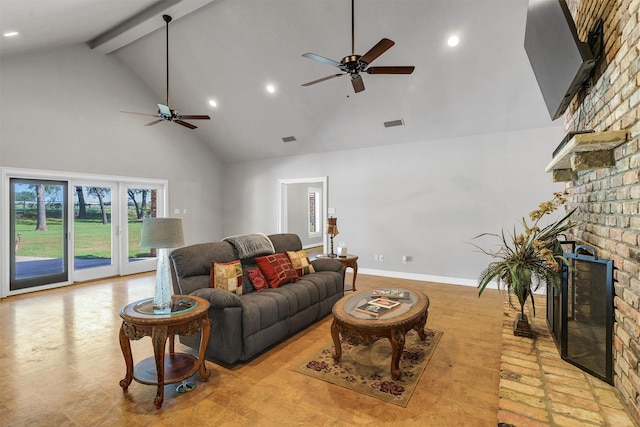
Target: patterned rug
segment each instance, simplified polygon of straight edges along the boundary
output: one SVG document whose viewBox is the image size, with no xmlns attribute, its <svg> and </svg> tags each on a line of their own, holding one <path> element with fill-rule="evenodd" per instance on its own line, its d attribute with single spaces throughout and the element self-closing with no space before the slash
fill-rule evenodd
<svg viewBox="0 0 640 427">
<path fill-rule="evenodd" d="M 391 354 L 391 344 L 385 337 L 368 346 L 354 346 L 342 341 L 342 357 L 340 362 L 336 363 L 333 359 L 335 348 L 332 341 L 326 344 L 317 352 L 297 367 L 292 368 L 292 370 L 387 402 L 406 407 L 413 392 L 443 333 L 442 331 L 425 330 L 427 337 L 425 341 L 419 339 L 417 332 L 409 331 L 406 335 L 405 344 L 400 362 L 400 368 L 403 374 L 399 380 L 393 380 L 390 372 Z"/>
</svg>

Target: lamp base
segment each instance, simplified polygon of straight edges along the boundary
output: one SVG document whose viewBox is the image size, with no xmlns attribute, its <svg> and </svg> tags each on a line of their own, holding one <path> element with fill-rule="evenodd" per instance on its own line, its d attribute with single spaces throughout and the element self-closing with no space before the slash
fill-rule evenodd
<svg viewBox="0 0 640 427">
<path fill-rule="evenodd" d="M 165 304 L 163 305 L 154 303 L 153 308 L 154 314 L 170 314 L 171 312 L 171 304 Z"/>
<path fill-rule="evenodd" d="M 156 282 L 155 293 L 153 301 L 154 314 L 171 314 L 171 291 L 169 273 L 168 249 L 164 248 L 159 248 L 157 251 L 157 259 Z"/>
</svg>

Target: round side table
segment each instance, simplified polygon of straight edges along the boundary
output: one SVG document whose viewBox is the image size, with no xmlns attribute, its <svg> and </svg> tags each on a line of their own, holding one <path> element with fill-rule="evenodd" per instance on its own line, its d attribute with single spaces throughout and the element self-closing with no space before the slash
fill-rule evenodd
<svg viewBox="0 0 640 427">
<path fill-rule="evenodd" d="M 126 366 L 126 374 L 119 384 L 126 392 L 133 379 L 142 384 L 157 385 L 157 393 L 153 403 L 159 409 L 162 405 L 164 398 L 164 385 L 184 381 L 198 371 L 203 381 L 207 381 L 210 375 L 205 364 L 205 354 L 210 334 L 210 325 L 208 315 L 209 301 L 198 297 L 182 295 L 173 295 L 171 303 L 171 313 L 163 314 L 155 314 L 153 308 L 153 298 L 144 299 L 127 305 L 120 310 L 120 315 L 123 320 L 119 335 L 119 340 Z M 198 357 L 188 354 L 175 352 L 174 341 L 175 335 L 194 335 L 201 331 L 201 339 Z M 134 369 L 130 340 L 138 340 L 146 336 L 151 336 L 155 356 L 140 361 Z M 169 339 L 169 353 L 165 355 L 167 337 Z"/>
</svg>

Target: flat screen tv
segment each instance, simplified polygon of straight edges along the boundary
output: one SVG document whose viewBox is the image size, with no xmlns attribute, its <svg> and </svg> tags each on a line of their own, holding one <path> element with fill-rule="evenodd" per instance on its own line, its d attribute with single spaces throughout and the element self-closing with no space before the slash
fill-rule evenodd
<svg viewBox="0 0 640 427">
<path fill-rule="evenodd" d="M 588 78 L 595 64 L 595 59 L 587 43 L 579 40 L 576 27 L 565 0 L 529 0 L 526 23 L 524 46 L 551 118 L 554 120 L 562 116 L 571 101 Z"/>
</svg>

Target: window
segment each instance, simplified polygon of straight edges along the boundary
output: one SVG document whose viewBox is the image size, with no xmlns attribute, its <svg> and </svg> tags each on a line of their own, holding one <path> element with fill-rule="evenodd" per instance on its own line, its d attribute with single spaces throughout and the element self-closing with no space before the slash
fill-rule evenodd
<svg viewBox="0 0 640 427">
<path fill-rule="evenodd" d="M 309 187 L 308 192 L 308 232 L 309 238 L 315 238 L 320 236 L 322 231 L 321 202 L 321 189 L 312 187 Z"/>
</svg>

